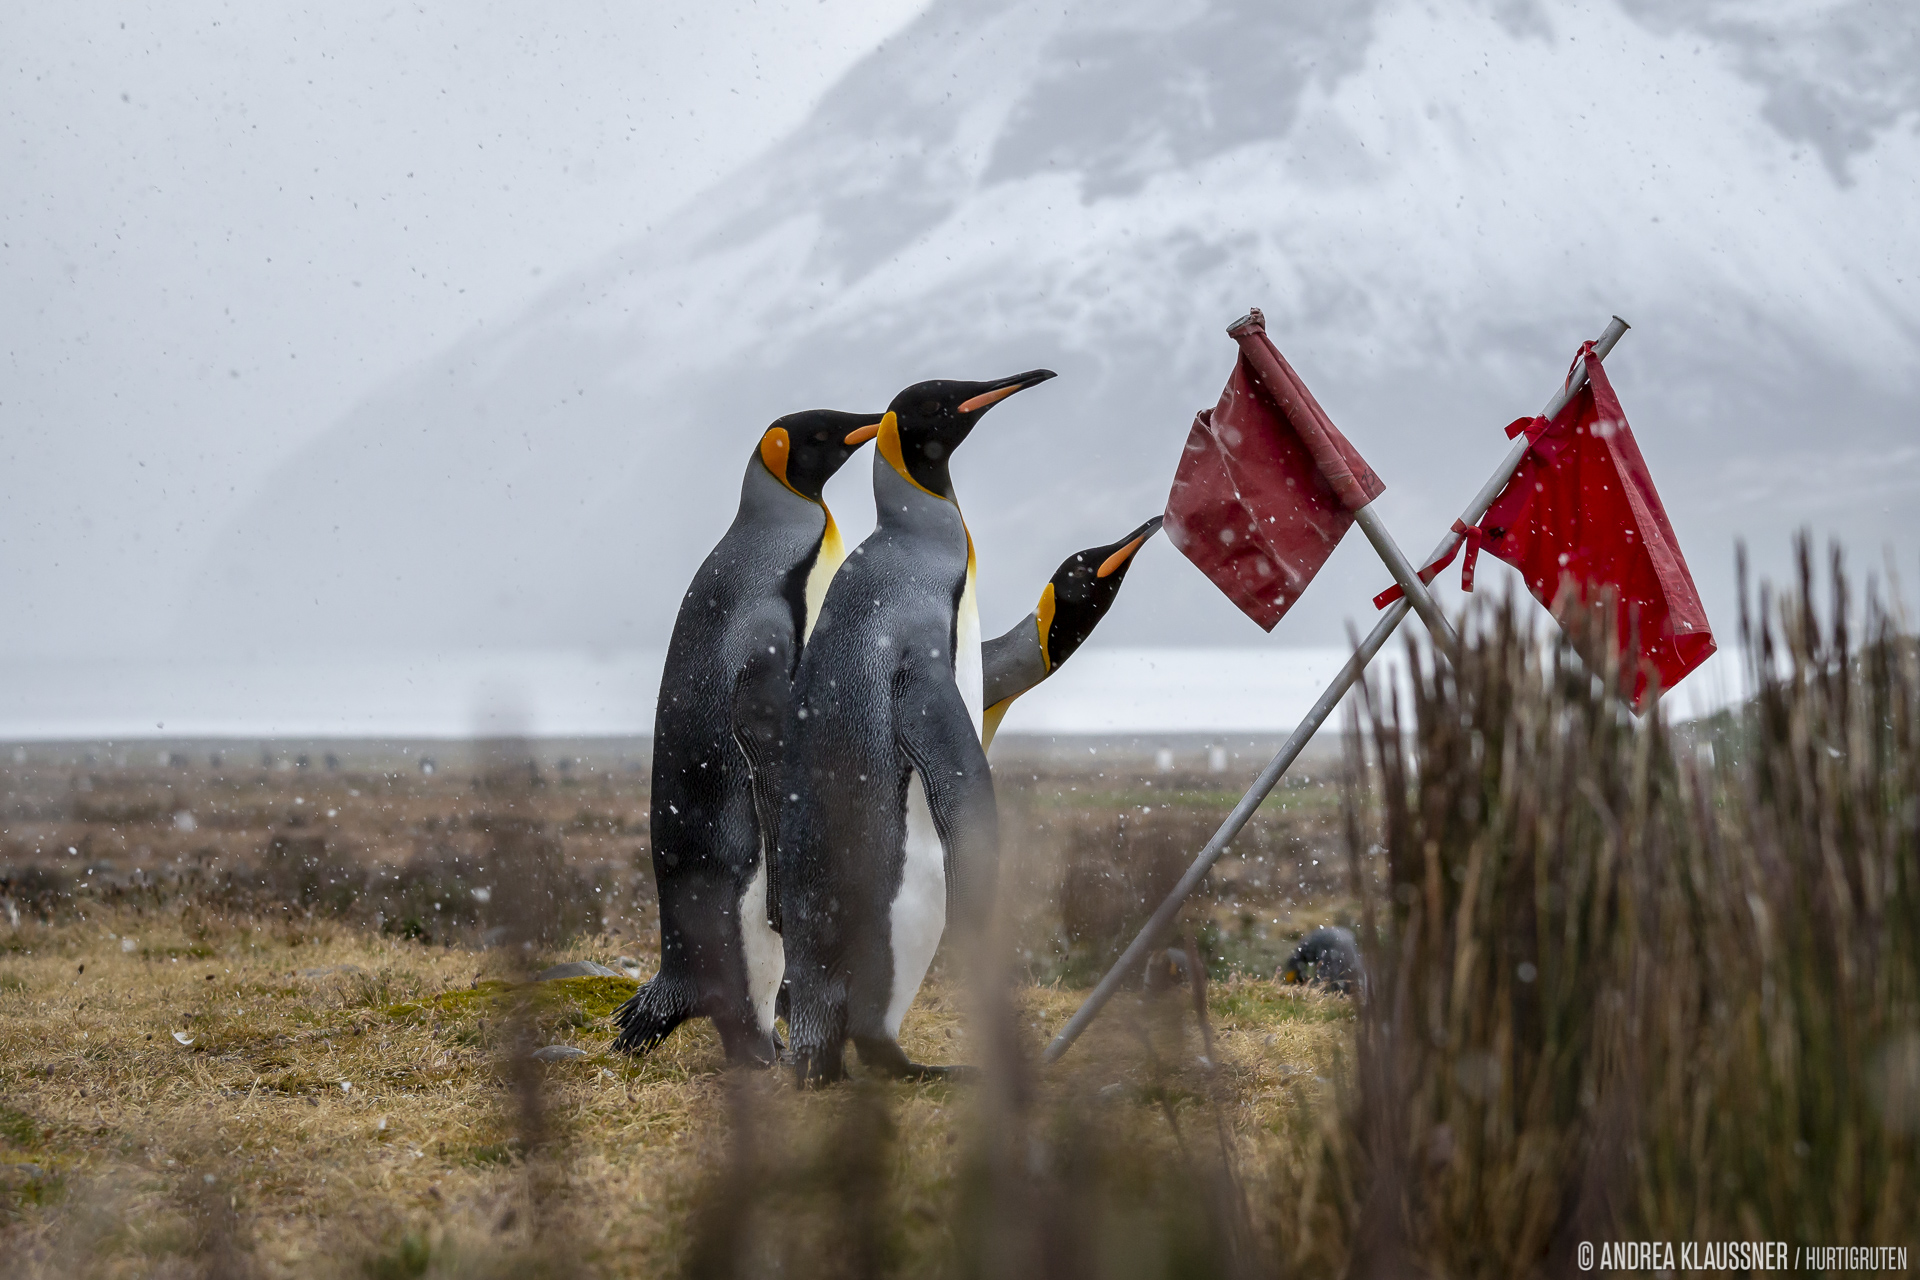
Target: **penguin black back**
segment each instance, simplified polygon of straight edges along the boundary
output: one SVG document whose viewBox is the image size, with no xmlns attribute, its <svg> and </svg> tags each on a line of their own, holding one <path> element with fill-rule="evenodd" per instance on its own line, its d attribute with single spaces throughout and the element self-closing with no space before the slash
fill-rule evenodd
<svg viewBox="0 0 1920 1280">
<path fill-rule="evenodd" d="M 1349 993 L 1354 982 L 1362 978 L 1363 972 L 1354 935 L 1348 930 L 1335 926 L 1322 926 L 1307 933 L 1284 963 L 1275 977 L 1284 984 L 1317 984 L 1343 994 Z"/>
<path fill-rule="evenodd" d="M 898 1029 L 952 912 L 972 924 L 984 915 L 998 849 L 996 809 L 980 737 L 982 676 L 971 539 L 952 492 L 948 461 L 988 407 L 1053 375 L 1041 369 L 989 383 L 931 382 L 912 385 L 896 397 L 879 427 L 874 468 L 876 527 L 834 578 L 796 677 L 786 730 L 787 756 L 778 856 L 795 1068 L 802 1082 L 839 1078 L 849 1037 L 869 1065 L 903 1076 L 935 1070 L 910 1063 L 897 1044 Z"/>
<path fill-rule="evenodd" d="M 773 1008 L 783 966 L 771 867 L 762 850 L 772 846 L 782 720 L 795 667 L 829 579 L 845 553 L 821 496 L 825 483 L 877 429 L 879 416 L 817 410 L 783 416 L 765 430 L 747 465 L 737 517 L 696 575 L 683 600 L 669 646 L 656 712 L 650 829 L 661 920 L 661 969 L 618 1013 L 617 1049 L 645 1053 L 691 1015 L 713 1018 L 731 1061 L 771 1062 L 774 1053 Z"/>
</svg>

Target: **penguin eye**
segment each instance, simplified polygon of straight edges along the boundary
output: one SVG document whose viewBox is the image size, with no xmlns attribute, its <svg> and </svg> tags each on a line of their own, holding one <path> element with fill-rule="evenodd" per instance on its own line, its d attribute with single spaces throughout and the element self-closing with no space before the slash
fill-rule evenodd
<svg viewBox="0 0 1920 1280">
<path fill-rule="evenodd" d="M 924 414 L 928 416 L 938 415 L 942 410 L 943 406 L 937 401 L 929 400 L 922 403 L 921 409 Z"/>
</svg>

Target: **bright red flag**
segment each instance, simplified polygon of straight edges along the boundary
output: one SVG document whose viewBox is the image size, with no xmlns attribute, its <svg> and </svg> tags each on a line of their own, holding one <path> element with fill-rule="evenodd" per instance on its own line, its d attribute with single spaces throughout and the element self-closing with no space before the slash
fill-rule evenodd
<svg viewBox="0 0 1920 1280">
<path fill-rule="evenodd" d="M 1533 596 L 1551 608 L 1571 603 L 1596 606 L 1610 596 L 1617 611 L 1618 636 L 1635 705 L 1641 705 L 1651 676 L 1667 691 L 1717 649 L 1703 607 L 1659 496 L 1600 359 L 1586 343 L 1575 362 L 1584 361 L 1588 382 L 1554 418 L 1520 419 L 1508 427 L 1509 437 L 1526 432 L 1531 443 L 1525 459 L 1475 528 L 1456 527 L 1467 549 L 1462 586 L 1471 589 L 1474 556 L 1480 548 L 1518 568 Z M 1400 595 L 1396 586 L 1375 599 L 1382 604 Z M 1421 572 L 1428 579 L 1446 564 L 1444 560 Z"/>
<path fill-rule="evenodd" d="M 1164 526 L 1169 540 L 1255 622 L 1270 631 L 1304 590 L 1353 522 L 1352 512 L 1380 495 L 1385 486 L 1335 427 L 1265 333 L 1263 316 L 1257 308 L 1228 331 L 1240 347 L 1239 358 L 1216 407 L 1197 413 L 1168 498 Z"/>
</svg>

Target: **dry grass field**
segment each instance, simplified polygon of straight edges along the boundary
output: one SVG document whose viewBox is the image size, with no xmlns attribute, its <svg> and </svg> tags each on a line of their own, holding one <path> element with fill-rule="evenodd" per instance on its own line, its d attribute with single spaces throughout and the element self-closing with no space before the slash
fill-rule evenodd
<svg viewBox="0 0 1920 1280">
<path fill-rule="evenodd" d="M 423 946 L 354 927 L 114 909 L 71 923 L 15 930 L 0 993 L 6 1163 L 39 1171 L 13 1177 L 4 1233 L 20 1274 L 187 1274 L 229 1250 L 267 1275 L 424 1274 L 430 1259 L 446 1274 L 519 1270 L 537 1257 L 558 1271 L 651 1276 L 672 1270 L 686 1247 L 688 1210 L 724 1142 L 729 1093 L 716 1038 L 704 1026 L 688 1028 L 642 1062 L 607 1053 L 607 1013 L 634 987 L 626 978 L 582 978 L 544 984 L 522 1015 L 498 956 Z M 1340 998 L 1285 992 L 1264 980 L 1215 984 L 1210 1002 L 1236 1149 L 1259 1164 L 1323 1088 L 1348 1017 Z M 891 1190 L 907 1254 L 928 1261 L 951 1248 L 940 1235 L 972 1100 L 963 1086 L 885 1085 L 896 1127 Z M 971 1050 L 951 991 L 935 985 L 910 1014 L 904 1037 L 910 1052 L 930 1060 L 966 1060 Z M 776 1144 L 834 1122 L 844 1097 L 796 1095 L 782 1076 L 758 1079 L 762 1124 Z M 1182 1112 L 1202 1108 L 1197 1037 L 1177 995 L 1151 1022 Z M 512 1058 L 527 1040 L 586 1049 L 588 1056 L 535 1068 L 542 1141 L 531 1154 Z M 1155 1085 L 1128 1046 L 1125 1066 L 1092 1044 L 1126 1097 L 1127 1122 L 1149 1132 L 1162 1122 Z M 1035 1044 L 1073 1008 L 1075 992 L 1027 986 L 1015 997 Z M 594 937 L 547 956 L 612 958 L 609 939 Z"/>
<path fill-rule="evenodd" d="M 737 1175 L 730 1134 L 751 1131 L 757 1160 L 799 1188 L 843 1181 L 807 1172 L 884 1102 L 884 1192 L 889 1271 L 925 1275 L 962 1253 L 954 1217 L 992 1088 L 875 1084 L 799 1096 L 783 1073 L 732 1077 L 706 1024 L 687 1027 L 643 1061 L 608 1053 L 610 1012 L 636 985 L 628 976 L 527 982 L 540 966 L 583 958 L 651 974 L 655 961 L 643 770 L 523 744 L 440 765 L 279 753 L 292 769 L 203 745 L 124 756 L 111 748 L 37 749 L 8 769 L 0 985 L 0 1245 L 20 1275 L 662 1274 L 699 1265 L 717 1179 Z M 1243 839 L 1188 927 L 1209 963 L 1210 1060 L 1186 990 L 1128 996 L 1060 1071 L 1030 1078 L 1048 1115 L 1068 1099 L 1097 1099 L 1103 1131 L 1163 1154 L 1177 1182 L 1196 1132 L 1251 1172 L 1306 1163 L 1314 1116 L 1352 1031 L 1347 1000 L 1274 985 L 1272 967 L 1301 930 L 1352 910 L 1341 883 L 1336 785 L 1293 787 Z M 1030 1062 L 1260 763 L 1250 752 L 1226 773 L 1162 771 L 1135 752 L 1088 759 L 1017 744 L 998 761 L 1008 837 L 1006 888 L 1018 1055 Z M 904 1028 L 908 1051 L 926 1061 L 979 1061 L 965 994 L 938 970 Z M 516 884 L 542 899 L 534 951 L 499 947 Z M 805 1235 L 764 1225 L 754 1237 L 763 1262 Z M 573 1045 L 587 1056 L 535 1065 L 530 1049 Z"/>
<path fill-rule="evenodd" d="M 1264 752 L 1158 756 L 1150 743 L 1007 748 L 995 760 L 1007 840 L 992 977 L 937 968 L 905 1028 L 910 1053 L 979 1068 L 967 1084 L 866 1081 L 800 1095 L 782 1073 L 725 1072 L 712 1035 L 692 1027 L 644 1062 L 608 1057 L 607 1014 L 633 986 L 626 976 L 530 983 L 552 961 L 586 957 L 646 975 L 654 965 L 642 771 L 620 753 L 494 744 L 424 766 L 414 755 L 249 758 L 244 770 L 168 748 L 143 760 L 45 747 L 11 753 L 0 842 L 0 1259 L 18 1275 L 891 1277 L 1536 1276 L 1573 1274 L 1580 1249 L 1627 1241 L 1854 1250 L 1851 1273 L 1904 1269 L 1920 1242 L 1920 647 L 1891 610 L 1852 601 L 1838 564 L 1818 609 L 1809 554 L 1797 586 L 1741 618 L 1753 697 L 1711 722 L 1677 728 L 1621 705 L 1613 622 L 1574 614 L 1551 640 L 1513 603 L 1476 606 L 1453 665 L 1416 664 L 1406 700 L 1367 705 L 1353 764 L 1321 757 L 1265 807 L 1179 923 L 1192 977 L 1126 994 L 1060 1064 L 1041 1070 L 1039 1050 L 1224 811 Z M 1353 1000 L 1273 984 L 1289 939 L 1326 920 L 1356 924 L 1368 972 Z"/>
</svg>

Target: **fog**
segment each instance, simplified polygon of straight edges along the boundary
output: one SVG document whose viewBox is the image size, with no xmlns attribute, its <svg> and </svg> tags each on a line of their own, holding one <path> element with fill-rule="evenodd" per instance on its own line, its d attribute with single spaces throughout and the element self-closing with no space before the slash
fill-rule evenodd
<svg viewBox="0 0 1920 1280">
<path fill-rule="evenodd" d="M 644 673 L 697 561 L 726 524 L 748 449 L 769 418 L 814 404 L 867 410 L 922 376 L 986 377 L 1045 364 L 1064 376 L 995 412 L 954 466 L 980 551 L 986 627 L 1012 625 L 1057 560 L 1158 510 L 1192 411 L 1213 402 L 1233 356 L 1221 328 L 1249 304 L 1389 487 L 1381 509 L 1411 556 L 1423 553 L 1504 450 L 1499 427 L 1547 400 L 1576 345 L 1618 311 L 1636 326 L 1609 365 L 1724 645 L 1733 642 L 1735 540 L 1778 576 L 1797 528 L 1846 541 L 1857 568 L 1920 570 L 1920 444 L 1913 432 L 1920 326 L 1913 207 L 1920 162 L 1920 18 L 1909 4 L 1359 4 L 1024 5 L 948 0 L 937 3 L 523 10 L 336 7 L 286 18 L 210 7 L 14 8 L 4 15 L 7 181 L 0 189 L 1 654 L 12 666 L 0 726 L 17 735 L 133 730 L 219 702 L 216 672 L 252 691 L 210 728 L 296 721 L 313 672 L 366 672 L 367 708 L 402 728 L 442 717 L 378 673 L 487 653 L 487 681 L 578 689 L 593 661 Z M 1384 573 L 1353 537 L 1271 639 L 1243 619 L 1163 542 L 1148 549 L 1091 648 L 1113 655 L 1063 672 L 1034 722 L 1052 729 L 1157 725 L 1166 687 L 1115 722 L 1113 673 L 1177 666 L 1119 656 L 1226 646 L 1304 669 L 1368 619 Z M 828 492 L 850 534 L 871 523 L 861 459 Z M 625 678 L 615 721 L 644 731 L 652 699 L 643 674 Z M 1226 695 L 1194 708 L 1196 729 L 1244 715 Z M 1264 714 L 1280 728 L 1292 704 L 1275 691 Z"/>
<path fill-rule="evenodd" d="M 797 124 L 850 64 L 911 15 L 913 4 L 880 0 L 835 5 L 829 22 L 814 2 L 563 6 L 334 4 L 287 10 L 207 3 L 67 5 L 29 2 L 0 9 L 5 182 L 0 184 L 0 439 L 3 443 L 0 652 L 14 658 L 139 658 L 178 648 L 190 586 L 224 530 L 275 472 L 362 401 L 431 353 L 512 318 L 555 275 L 639 235 Z"/>
</svg>

